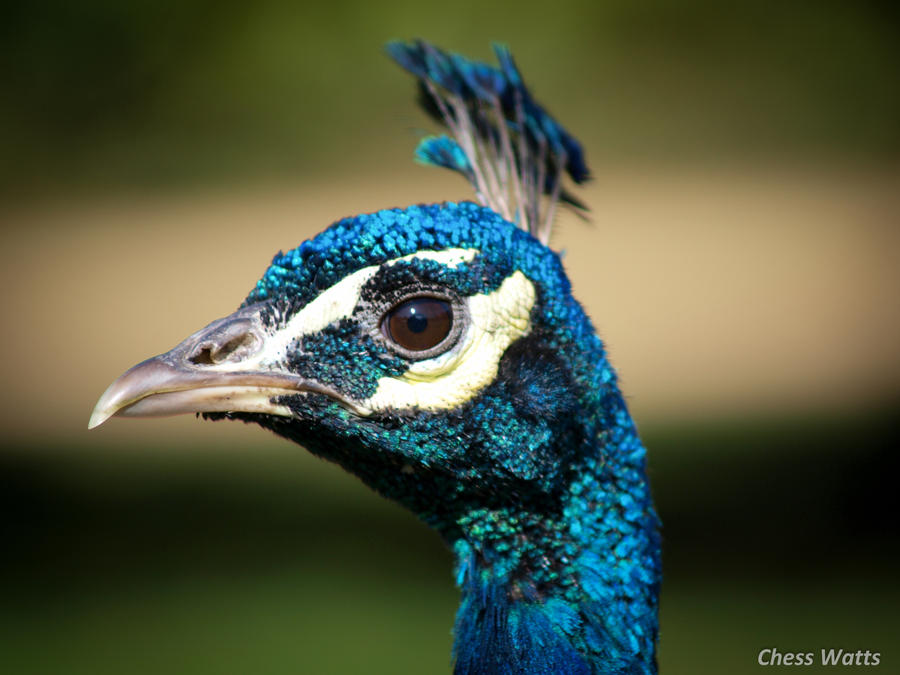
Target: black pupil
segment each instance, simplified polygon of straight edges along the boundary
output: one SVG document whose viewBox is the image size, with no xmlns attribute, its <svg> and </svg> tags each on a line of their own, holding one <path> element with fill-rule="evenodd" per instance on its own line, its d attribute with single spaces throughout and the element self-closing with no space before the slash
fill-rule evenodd
<svg viewBox="0 0 900 675">
<path fill-rule="evenodd" d="M 428 328 L 428 318 L 420 313 L 417 313 L 415 308 L 410 309 L 410 315 L 407 321 L 407 328 L 414 333 L 422 333 Z"/>
<path fill-rule="evenodd" d="M 439 345 L 449 334 L 452 324 L 452 310 L 449 303 L 441 299 L 430 297 L 418 297 L 403 301 L 388 312 L 385 318 L 384 326 L 387 337 L 400 346 L 411 351 L 423 351 Z"/>
</svg>

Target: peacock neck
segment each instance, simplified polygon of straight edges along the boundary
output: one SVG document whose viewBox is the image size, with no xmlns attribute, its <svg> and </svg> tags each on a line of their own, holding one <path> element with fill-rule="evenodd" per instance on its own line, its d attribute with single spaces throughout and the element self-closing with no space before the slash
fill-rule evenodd
<svg viewBox="0 0 900 675">
<path fill-rule="evenodd" d="M 524 496 L 514 504 L 469 510 L 457 519 L 453 547 L 457 560 L 457 582 L 463 594 L 455 626 L 456 675 L 572 672 L 577 674 L 656 673 L 657 598 L 660 575 L 658 524 L 646 482 L 644 449 L 626 412 L 613 426 L 603 429 L 577 456 L 568 474 L 570 478 L 554 503 L 542 499 L 535 503 Z"/>
<path fill-rule="evenodd" d="M 397 501 L 441 533 L 457 555 L 457 583 L 463 593 L 454 628 L 456 675 L 519 675 L 542 673 L 651 675 L 656 672 L 657 602 L 660 579 L 660 547 L 658 526 L 646 474 L 646 454 L 602 346 L 585 314 L 562 288 L 542 305 L 536 329 L 507 348 L 494 381 L 465 406 L 438 415 L 422 410 L 406 416 L 386 416 L 379 425 L 356 425 L 352 442 L 334 445 L 327 435 L 297 438 L 315 453 L 342 464 L 382 495 Z M 381 450 L 385 426 L 394 424 L 399 432 L 394 444 L 399 453 L 386 456 Z M 385 460 L 393 462 L 392 471 L 385 471 Z"/>
</svg>

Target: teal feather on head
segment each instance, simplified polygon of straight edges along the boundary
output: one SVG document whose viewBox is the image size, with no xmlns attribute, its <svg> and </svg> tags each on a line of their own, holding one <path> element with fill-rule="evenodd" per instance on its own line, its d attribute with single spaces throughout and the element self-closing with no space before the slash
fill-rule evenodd
<svg viewBox="0 0 900 675">
<path fill-rule="evenodd" d="M 572 291 L 558 255 L 545 245 L 564 172 L 577 184 L 588 176 L 579 144 L 532 99 L 506 49 L 497 48 L 500 68 L 472 62 L 420 42 L 388 47 L 392 56 L 419 79 L 453 135 L 426 138 L 415 152 L 419 160 L 461 172 L 476 184 L 482 204 L 450 202 L 379 211 L 343 219 L 293 250 L 279 254 L 236 312 L 197 332 L 168 353 L 142 363 L 115 381 L 96 405 L 92 427 L 114 414 L 130 416 L 200 411 L 207 419 L 238 419 L 264 427 L 345 468 L 382 495 L 399 502 L 440 533 L 456 556 L 456 581 L 463 593 L 454 628 L 455 672 L 461 675 L 656 673 L 657 599 L 661 574 L 659 528 L 646 477 L 646 456 L 602 343 Z"/>
<path fill-rule="evenodd" d="M 402 67 L 417 77 L 421 90 L 421 102 L 426 112 L 449 128 L 456 142 L 424 140 L 417 151 L 417 157 L 427 163 L 462 172 L 471 182 L 481 203 L 529 231 L 545 245 L 548 241 L 558 201 L 579 210 L 586 208 L 561 187 L 565 172 L 577 184 L 587 181 L 589 174 L 580 144 L 535 101 L 526 87 L 508 49 L 500 44 L 494 47 L 500 69 L 455 54 L 449 55 L 423 40 L 410 44 L 395 42 L 388 45 L 388 53 Z M 548 195 L 546 205 L 542 205 L 542 195 Z"/>
<path fill-rule="evenodd" d="M 450 169 L 462 173 L 469 181 L 473 179 L 472 168 L 463 150 L 456 141 L 446 136 L 430 136 L 421 141 L 415 151 L 415 158 L 422 163 Z"/>
</svg>

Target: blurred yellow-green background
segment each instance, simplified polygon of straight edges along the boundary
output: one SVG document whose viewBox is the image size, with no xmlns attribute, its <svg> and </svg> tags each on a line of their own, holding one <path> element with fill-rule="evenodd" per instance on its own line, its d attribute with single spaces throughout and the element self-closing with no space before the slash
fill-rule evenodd
<svg viewBox="0 0 900 675">
<path fill-rule="evenodd" d="M 0 202 L 3 308 L 0 474 L 3 554 L 0 560 L 0 665 L 10 673 L 448 673 L 455 596 L 448 554 L 439 539 L 402 510 L 372 495 L 348 475 L 255 428 L 192 419 L 114 420 L 88 434 L 85 426 L 95 400 L 114 376 L 236 307 L 278 249 L 289 249 L 340 217 L 392 206 L 470 197 L 462 180 L 411 163 L 412 148 L 429 123 L 413 104 L 413 83 L 381 53 L 386 40 L 421 36 L 450 49 L 487 59 L 493 39 L 509 43 L 532 90 L 584 144 L 595 177 L 582 194 L 593 210 L 590 225 L 564 214 L 555 236 L 576 290 L 608 345 L 649 450 L 652 482 L 666 530 L 660 661 L 665 673 L 751 673 L 761 648 L 806 652 L 831 647 L 882 653 L 880 670 L 896 670 L 898 629 L 896 413 L 900 407 L 900 320 L 897 303 L 900 195 L 900 47 L 896 6 L 877 2 L 578 2 L 326 2 L 16 2 L 0 21 Z"/>
</svg>

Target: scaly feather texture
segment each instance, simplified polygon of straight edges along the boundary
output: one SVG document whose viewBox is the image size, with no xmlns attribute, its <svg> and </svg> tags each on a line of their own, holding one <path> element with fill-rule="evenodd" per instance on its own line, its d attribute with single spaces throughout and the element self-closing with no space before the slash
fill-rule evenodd
<svg viewBox="0 0 900 675">
<path fill-rule="evenodd" d="M 483 204 L 449 202 L 384 210 L 341 220 L 295 249 L 279 254 L 237 311 L 195 333 L 171 351 L 137 365 L 114 382 L 96 405 L 91 427 L 114 415 L 135 416 L 199 412 L 209 419 L 237 419 L 262 426 L 345 468 L 385 497 L 398 501 L 441 534 L 456 556 L 456 581 L 463 593 L 455 624 L 454 658 L 456 675 L 647 674 L 656 673 L 657 601 L 661 576 L 659 528 L 647 481 L 644 451 L 600 339 L 572 292 L 559 257 L 545 245 L 563 170 L 577 182 L 588 176 L 580 146 L 529 95 L 506 49 L 498 49 L 499 69 L 447 55 L 424 42 L 389 47 L 394 58 L 415 74 L 455 136 L 426 139 L 416 151 L 421 160 L 460 171 L 475 183 Z M 551 202 L 542 212 L 538 202 L 546 192 Z"/>
</svg>

